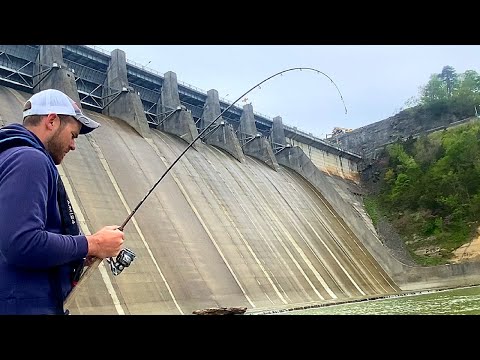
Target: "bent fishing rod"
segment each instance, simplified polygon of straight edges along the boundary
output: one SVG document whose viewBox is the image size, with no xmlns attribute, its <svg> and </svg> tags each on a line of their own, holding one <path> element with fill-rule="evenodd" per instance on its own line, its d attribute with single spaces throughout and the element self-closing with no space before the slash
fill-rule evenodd
<svg viewBox="0 0 480 360">
<path fill-rule="evenodd" d="M 169 172 L 173 167 L 192 146 L 199 139 L 205 134 L 215 122 L 236 103 L 253 90 L 269 80 L 277 76 L 290 71 L 302 70 L 313 71 L 323 75 L 329 79 L 334 84 L 339 94 L 345 109 L 345 114 L 348 112 L 342 95 L 338 87 L 332 79 L 326 73 L 310 67 L 294 67 L 276 73 L 266 78 L 252 87 L 240 96 L 226 108 L 191 141 L 188 145 L 177 157 L 166 170 L 160 178 L 156 181 L 143 198 L 130 213 L 118 229 L 122 231 L 127 224 L 157 186 Z M 130 249 L 124 248 L 117 256 L 115 260 L 112 258 L 106 259 L 110 266 L 113 274 L 118 275 L 125 267 L 129 266 L 135 257 L 135 254 Z M 208 133 L 210 134 L 220 126 L 225 125 L 221 121 L 217 126 Z"/>
</svg>

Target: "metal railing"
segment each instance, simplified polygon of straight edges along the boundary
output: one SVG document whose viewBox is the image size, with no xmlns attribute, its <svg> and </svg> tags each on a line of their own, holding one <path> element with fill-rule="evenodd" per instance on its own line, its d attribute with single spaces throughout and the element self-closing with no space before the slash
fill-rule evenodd
<svg viewBox="0 0 480 360">
<path fill-rule="evenodd" d="M 160 73 L 160 72 L 147 66 L 141 64 L 127 58 L 126 62 L 140 69 L 159 76 L 163 79 L 165 73 Z M 177 80 L 177 83 L 189 89 L 206 95 L 207 91 L 195 86 L 182 81 Z M 111 56 L 110 52 L 99 47 L 94 45 L 89 45 L 86 47 L 90 47 L 102 53 Z M 264 118 L 268 120 L 272 121 L 272 117 L 266 115 L 258 112 L 254 111 L 254 115 Z M 227 98 L 219 97 L 219 100 L 231 106 L 232 101 L 225 99 Z M 242 108 L 234 105 L 233 107 L 237 108 L 238 110 L 242 111 Z"/>
</svg>

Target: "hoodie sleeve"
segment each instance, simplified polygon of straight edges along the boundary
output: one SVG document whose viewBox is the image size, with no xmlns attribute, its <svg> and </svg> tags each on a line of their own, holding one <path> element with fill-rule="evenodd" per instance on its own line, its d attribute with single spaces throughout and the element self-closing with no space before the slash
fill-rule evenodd
<svg viewBox="0 0 480 360">
<path fill-rule="evenodd" d="M 8 159 L 8 163 L 0 174 L 0 230 L 0 251 L 9 264 L 27 268 L 45 268 L 59 265 L 84 258 L 87 254 L 88 248 L 86 237 L 82 235 L 73 236 L 57 234 L 46 230 L 46 223 L 47 215 L 58 218 L 56 195 L 52 193 L 56 183 L 56 175 L 52 169 L 48 159 L 42 152 L 32 148 L 22 147 L 12 153 Z"/>
</svg>

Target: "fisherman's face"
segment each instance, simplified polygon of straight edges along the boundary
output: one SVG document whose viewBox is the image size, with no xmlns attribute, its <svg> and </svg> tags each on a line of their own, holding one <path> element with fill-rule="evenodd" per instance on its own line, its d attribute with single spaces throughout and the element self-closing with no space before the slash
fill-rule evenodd
<svg viewBox="0 0 480 360">
<path fill-rule="evenodd" d="M 50 154 L 56 165 L 60 164 L 67 153 L 71 150 L 75 150 L 76 147 L 75 140 L 78 136 L 81 128 L 81 123 L 72 117 L 64 115 L 57 116 L 58 125 L 47 142 L 46 145 L 46 149 Z"/>
</svg>

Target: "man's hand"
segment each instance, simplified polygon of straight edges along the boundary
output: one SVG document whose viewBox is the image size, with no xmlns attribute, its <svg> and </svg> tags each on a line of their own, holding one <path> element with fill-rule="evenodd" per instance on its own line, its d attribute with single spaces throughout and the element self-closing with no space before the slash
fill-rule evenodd
<svg viewBox="0 0 480 360">
<path fill-rule="evenodd" d="M 105 226 L 97 232 L 92 235 L 88 235 L 86 236 L 88 243 L 88 254 L 86 261 L 92 257 L 96 257 L 102 259 L 117 256 L 121 249 L 124 239 L 124 235 L 123 231 L 119 230 L 119 226 L 113 225 L 109 226 Z"/>
</svg>

